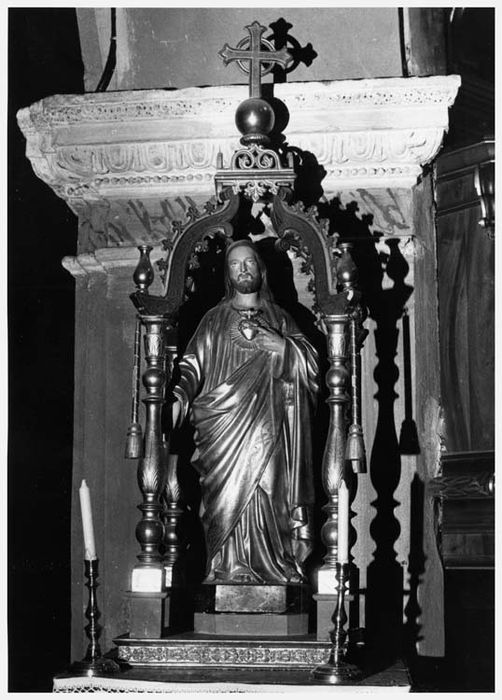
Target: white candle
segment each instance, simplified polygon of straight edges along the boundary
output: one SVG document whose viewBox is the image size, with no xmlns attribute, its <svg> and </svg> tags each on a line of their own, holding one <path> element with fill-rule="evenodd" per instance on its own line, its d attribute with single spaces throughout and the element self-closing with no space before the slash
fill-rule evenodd
<svg viewBox="0 0 502 700">
<path fill-rule="evenodd" d="M 79 490 L 84 540 L 84 560 L 95 560 L 96 558 L 92 512 L 91 507 L 90 492 L 85 480 L 84 478 Z"/>
<path fill-rule="evenodd" d="M 342 481 L 338 491 L 338 542 L 337 561 L 340 563 L 348 563 L 349 547 L 349 492 L 347 487 L 345 481 Z"/>
</svg>

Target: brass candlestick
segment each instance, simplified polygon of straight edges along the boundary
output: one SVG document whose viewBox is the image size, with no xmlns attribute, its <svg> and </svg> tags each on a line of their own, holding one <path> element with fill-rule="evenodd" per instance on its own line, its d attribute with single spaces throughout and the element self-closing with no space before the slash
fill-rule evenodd
<svg viewBox="0 0 502 700">
<path fill-rule="evenodd" d="M 317 667 L 312 672 L 312 677 L 317 681 L 324 684 L 332 684 L 343 685 L 359 680 L 362 674 L 361 669 L 345 660 L 346 652 L 346 642 L 347 633 L 344 628 L 347 621 L 344 602 L 345 589 L 349 571 L 349 564 L 336 562 L 337 592 L 337 602 L 332 618 L 334 627 L 330 634 L 332 646 L 328 662 Z"/>
<path fill-rule="evenodd" d="M 97 583 L 98 573 L 98 559 L 93 560 L 84 560 L 84 572 L 87 580 L 86 585 L 89 591 L 89 599 L 85 614 L 88 621 L 85 630 L 89 642 L 86 654 L 83 660 L 75 662 L 71 665 L 70 670 L 73 675 L 86 676 L 97 676 L 117 672 L 120 668 L 116 662 L 102 656 L 100 646 L 98 641 L 103 627 L 98 622 L 100 614 L 97 604 L 96 591 L 99 584 Z"/>
</svg>

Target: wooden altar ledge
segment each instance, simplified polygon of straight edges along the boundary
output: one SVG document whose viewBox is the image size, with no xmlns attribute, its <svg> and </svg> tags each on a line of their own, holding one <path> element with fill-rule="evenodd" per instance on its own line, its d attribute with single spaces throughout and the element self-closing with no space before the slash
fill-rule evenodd
<svg viewBox="0 0 502 700">
<path fill-rule="evenodd" d="M 358 682 L 349 686 L 320 685 L 310 678 L 310 670 L 296 670 L 230 669 L 215 668 L 211 669 L 141 668 L 130 668 L 114 676 L 81 678 L 62 673 L 54 679 L 53 692 L 143 692 L 188 694 L 267 693 L 286 693 L 303 692 L 307 698 L 315 694 L 344 693 L 402 693 L 410 692 L 411 688 L 408 673 L 402 662 L 398 662 L 389 668 L 369 675 Z"/>
</svg>

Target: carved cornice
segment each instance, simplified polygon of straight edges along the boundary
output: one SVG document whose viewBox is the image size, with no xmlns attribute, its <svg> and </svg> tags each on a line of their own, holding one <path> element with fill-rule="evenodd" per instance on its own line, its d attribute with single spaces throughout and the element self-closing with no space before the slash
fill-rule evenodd
<svg viewBox="0 0 502 700">
<path fill-rule="evenodd" d="M 246 96 L 245 86 L 225 86 L 171 91 L 153 90 L 49 97 L 18 112 L 18 122 L 27 140 L 27 154 L 37 175 L 77 212 L 82 201 L 125 197 L 172 196 L 194 192 L 213 194 L 218 151 L 222 152 L 226 167 L 239 144 L 234 119 L 235 109 Z M 294 83 L 275 85 L 273 94 L 289 108 L 290 120 L 285 131 L 289 145 L 313 153 L 327 174 L 321 184 L 327 193 L 354 187 L 412 186 L 421 172 L 421 167 L 432 160 L 438 151 L 448 123 L 448 108 L 453 102 L 460 83 L 459 76 L 436 76 L 427 78 L 401 78 L 319 83 Z"/>
</svg>

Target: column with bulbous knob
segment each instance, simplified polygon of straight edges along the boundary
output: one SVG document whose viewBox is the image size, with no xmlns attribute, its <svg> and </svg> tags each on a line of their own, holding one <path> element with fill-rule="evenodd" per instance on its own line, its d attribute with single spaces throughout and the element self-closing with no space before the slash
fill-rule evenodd
<svg viewBox="0 0 502 700">
<path fill-rule="evenodd" d="M 349 591 L 350 569 L 350 546 L 349 542 L 350 520 L 349 478 L 346 468 L 348 463 L 356 473 L 364 470 L 364 446 L 359 428 L 359 375 L 360 371 L 357 339 L 360 294 L 355 288 L 357 269 L 350 254 L 350 244 L 341 244 L 339 248 L 341 255 L 337 265 L 337 282 L 340 292 L 332 300 L 332 304 L 322 316 L 327 336 L 329 368 L 325 378 L 329 393 L 327 399 L 330 411 L 329 426 L 322 468 L 322 482 L 329 502 L 323 508 L 327 514 L 327 518 L 321 530 L 321 537 L 327 551 L 322 565 L 318 572 L 318 592 L 316 596 L 318 608 L 318 639 L 328 637 L 327 612 L 336 603 L 335 612 L 329 617 L 334 625 L 329 634 L 332 645 L 329 661 L 313 670 L 312 675 L 319 682 L 330 684 L 340 684 L 349 682 L 359 677 L 360 669 L 346 661 L 347 637 L 345 626 L 347 620 L 346 609 L 346 598 Z M 347 419 L 349 402 L 352 416 L 350 436 L 353 444 L 347 442 Z"/>
<path fill-rule="evenodd" d="M 327 331 L 328 355 L 330 366 L 326 375 L 326 382 L 329 392 L 327 399 L 330 413 L 329 425 L 322 465 L 322 483 L 329 502 L 322 508 L 327 514 L 327 518 L 321 529 L 321 539 L 327 550 L 323 564 L 318 573 L 318 593 L 335 595 L 336 589 L 336 564 L 338 556 L 338 492 L 344 475 L 346 440 L 346 427 L 345 412 L 349 397 L 347 390 L 349 372 L 346 365 L 347 357 L 347 332 L 349 316 L 345 313 L 339 314 L 326 314 L 323 318 Z"/>
<path fill-rule="evenodd" d="M 162 498 L 166 483 L 166 469 L 165 450 L 162 429 L 162 409 L 165 402 L 165 390 L 170 369 L 166 361 L 166 332 L 170 325 L 169 316 L 163 313 L 152 313 L 149 304 L 148 288 L 152 284 L 154 276 L 149 257 L 151 246 L 139 246 L 140 259 L 133 278 L 136 284 L 136 292 L 130 296 L 139 312 L 139 317 L 143 330 L 145 368 L 142 378 L 145 394 L 142 401 L 145 407 L 145 423 L 143 444 L 137 469 L 137 480 L 143 499 L 138 507 L 142 515 L 136 527 L 136 537 L 141 549 L 131 575 L 130 600 L 130 637 L 161 637 L 166 620 L 165 600 L 167 596 L 165 576 L 164 559 L 161 549 L 164 544 L 165 529 L 162 516 L 164 509 Z"/>
<path fill-rule="evenodd" d="M 138 464 L 138 484 L 143 496 L 143 502 L 138 506 L 143 515 L 136 528 L 136 536 L 142 550 L 138 556 L 139 563 L 133 570 L 131 585 L 132 591 L 160 591 L 164 588 L 163 569 L 163 558 L 158 548 L 163 543 L 164 529 L 161 517 L 162 507 L 160 498 L 165 482 L 162 453 L 161 410 L 164 403 L 164 393 L 166 378 L 164 358 L 165 346 L 164 338 L 166 321 L 163 316 L 142 316 L 142 322 L 145 328 L 144 342 L 146 367 L 142 378 L 146 393 L 143 402 L 146 408 L 146 415 L 144 445 L 144 454 Z"/>
</svg>

